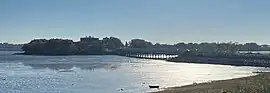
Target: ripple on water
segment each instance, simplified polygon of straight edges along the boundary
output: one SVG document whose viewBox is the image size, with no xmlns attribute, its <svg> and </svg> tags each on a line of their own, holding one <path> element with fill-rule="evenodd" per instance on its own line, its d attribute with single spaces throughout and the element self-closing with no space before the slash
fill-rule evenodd
<svg viewBox="0 0 270 93">
<path fill-rule="evenodd" d="M 156 89 L 149 89 L 148 85 L 160 85 L 161 88 L 191 84 L 194 82 L 206 82 L 212 80 L 216 80 L 233 78 L 251 75 L 253 74 L 250 72 L 261 71 L 270 71 L 268 68 L 246 67 L 241 67 L 217 65 L 199 64 L 174 63 L 157 60 L 139 59 L 116 56 L 53 56 L 55 57 L 47 56 L 15 56 L 6 54 L 4 59 L 0 51 L 0 93 L 115 93 L 119 92 L 119 89 L 123 89 L 123 93 L 144 93 L 148 91 L 156 91 Z M 9 59 L 5 58 L 8 56 Z"/>
</svg>

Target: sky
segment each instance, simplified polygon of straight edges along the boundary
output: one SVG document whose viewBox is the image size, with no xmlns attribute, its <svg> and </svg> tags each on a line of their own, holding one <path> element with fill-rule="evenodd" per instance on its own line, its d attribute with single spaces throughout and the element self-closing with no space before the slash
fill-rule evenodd
<svg viewBox="0 0 270 93">
<path fill-rule="evenodd" d="M 17 43 L 26 43 L 33 39 L 42 38 L 60 38 L 71 39 L 75 41 L 79 40 L 80 37 L 89 36 L 101 37 L 114 36 L 120 38 L 123 42 L 138 38 L 144 39 L 155 43 L 157 42 L 171 44 L 182 42 L 229 42 L 229 41 L 242 43 L 251 42 L 255 42 L 261 44 L 270 44 L 270 0 L 0 0 L 0 42 Z"/>
</svg>

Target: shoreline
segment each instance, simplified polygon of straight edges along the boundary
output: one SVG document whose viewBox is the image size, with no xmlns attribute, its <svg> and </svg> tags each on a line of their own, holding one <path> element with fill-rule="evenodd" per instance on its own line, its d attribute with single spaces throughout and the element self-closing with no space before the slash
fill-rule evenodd
<svg viewBox="0 0 270 93">
<path fill-rule="evenodd" d="M 78 55 L 78 56 L 95 55 L 112 55 L 128 57 L 133 58 L 145 59 L 162 60 L 169 62 L 182 63 L 187 63 L 202 64 L 206 64 L 221 65 L 238 66 L 244 66 L 261 67 L 270 67 L 270 63 L 266 62 L 255 62 L 255 60 L 243 60 L 220 58 L 210 58 L 213 60 L 209 60 L 207 57 L 199 59 L 199 62 L 197 57 L 191 57 L 187 59 L 169 58 L 151 58 L 141 57 L 129 56 L 125 56 L 120 54 L 106 53 L 102 53 L 96 54 L 98 53 L 88 54 L 35 54 L 19 53 L 15 53 L 12 55 L 23 55 L 40 56 L 74 56 Z M 247 62 L 248 61 L 250 62 Z"/>
<path fill-rule="evenodd" d="M 187 63 L 200 64 L 206 64 L 217 65 L 221 65 L 234 66 L 238 66 L 236 67 L 240 66 L 244 66 L 257 67 L 262 67 L 267 68 L 270 66 L 261 65 L 247 64 L 239 64 L 227 63 L 223 62 L 217 63 L 211 63 L 201 62 L 191 61 L 193 62 L 187 61 L 177 61 L 165 60 L 168 62 L 182 63 Z"/>
<path fill-rule="evenodd" d="M 33 54 L 19 53 L 15 53 L 11 55 L 24 55 L 37 56 L 74 56 L 79 55 L 77 56 L 84 55 L 110 55 L 108 54 Z"/>
<path fill-rule="evenodd" d="M 167 88 L 164 90 L 150 93 L 270 93 L 270 72 L 255 72 L 253 73 L 258 73 L 257 75 L 239 78 L 230 79 L 224 80 L 220 80 L 209 82 L 194 84 L 184 86 L 176 87 L 171 87 Z"/>
<path fill-rule="evenodd" d="M 150 92 L 153 93 L 258 93 L 259 90 L 259 93 L 270 93 L 270 72 L 254 72 L 252 73 L 257 73 L 257 75 L 255 75 L 244 77 L 230 79 L 213 81 L 209 82 L 199 83 L 194 83 L 194 84 L 176 87 L 171 87 L 165 88 L 165 90 L 154 92 Z M 75 56 L 73 55 L 33 55 L 36 56 Z M 183 63 L 189 63 L 202 64 L 206 64 L 208 63 L 190 62 L 181 61 Z M 179 61 L 171 61 L 167 59 L 155 59 L 158 60 L 164 60 L 168 62 L 173 62 L 178 63 Z M 32 55 L 34 54 L 16 53 L 12 55 Z M 231 64 L 217 64 L 220 65 L 229 65 Z M 86 54 L 89 55 L 98 55 L 96 54 Z M 132 57 L 134 58 L 138 58 L 142 59 L 140 57 Z M 110 55 L 108 54 L 100 54 L 103 55 Z M 236 65 L 231 65 L 232 66 L 238 66 Z M 239 66 L 244 66 L 242 65 L 238 65 Z M 122 55 L 118 55 L 116 56 L 120 56 Z M 147 59 L 147 58 L 143 58 L 143 59 Z M 149 59 L 153 59 L 151 58 L 149 58 Z"/>
</svg>

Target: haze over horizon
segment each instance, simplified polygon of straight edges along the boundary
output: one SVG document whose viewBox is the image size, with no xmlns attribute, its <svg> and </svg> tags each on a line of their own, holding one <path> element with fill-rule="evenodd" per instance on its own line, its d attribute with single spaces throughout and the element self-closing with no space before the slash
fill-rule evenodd
<svg viewBox="0 0 270 93">
<path fill-rule="evenodd" d="M 270 0 L 262 0 L 258 1 L 252 0 L 131 0 L 61 0 L 0 0 L 0 42 L 17 43 L 25 43 L 35 38 L 68 38 L 77 41 L 80 37 L 89 36 L 103 37 L 110 36 L 118 37 L 124 42 L 136 38 L 141 38 L 154 43 L 159 42 L 161 43 L 174 44 L 178 42 L 229 42 L 229 41 L 242 43 L 251 42 L 255 42 L 259 44 L 270 44 L 269 33 L 270 35 L 270 17 L 270 10 Z"/>
</svg>

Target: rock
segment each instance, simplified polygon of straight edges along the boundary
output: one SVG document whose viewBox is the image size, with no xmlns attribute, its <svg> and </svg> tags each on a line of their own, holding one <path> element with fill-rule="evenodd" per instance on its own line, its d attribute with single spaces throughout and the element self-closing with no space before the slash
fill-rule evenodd
<svg viewBox="0 0 270 93">
<path fill-rule="evenodd" d="M 120 90 L 119 88 L 119 91 L 123 91 L 125 90 L 121 88 Z"/>
<path fill-rule="evenodd" d="M 159 88 L 159 86 L 157 86 L 149 85 L 149 88 Z"/>
<path fill-rule="evenodd" d="M 58 72 L 75 72 L 72 70 L 68 69 L 64 69 L 62 70 L 58 70 Z"/>
</svg>

